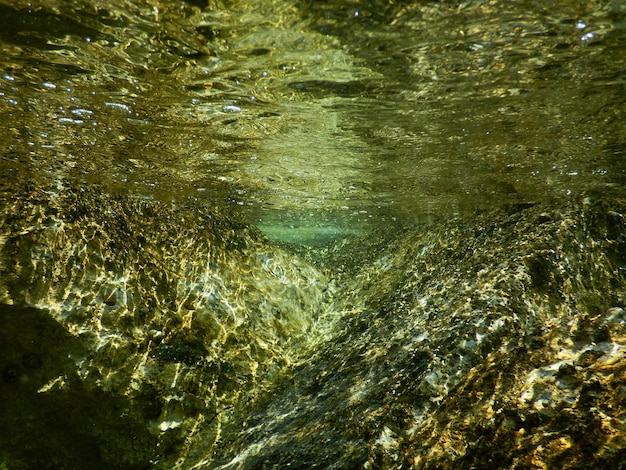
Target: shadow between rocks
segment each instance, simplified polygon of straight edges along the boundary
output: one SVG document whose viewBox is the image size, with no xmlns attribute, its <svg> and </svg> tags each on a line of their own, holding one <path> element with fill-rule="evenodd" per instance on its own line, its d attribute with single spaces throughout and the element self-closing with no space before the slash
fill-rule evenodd
<svg viewBox="0 0 626 470">
<path fill-rule="evenodd" d="M 150 459 L 156 452 L 157 439 L 148 432 L 140 412 L 123 396 L 114 396 L 99 388 L 91 388 L 76 374 L 76 361 L 89 354 L 82 345 L 44 310 L 0 304 L 0 413 L 3 422 L 0 428 L 0 467 L 13 470 L 38 469 L 140 469 L 149 467 Z"/>
</svg>

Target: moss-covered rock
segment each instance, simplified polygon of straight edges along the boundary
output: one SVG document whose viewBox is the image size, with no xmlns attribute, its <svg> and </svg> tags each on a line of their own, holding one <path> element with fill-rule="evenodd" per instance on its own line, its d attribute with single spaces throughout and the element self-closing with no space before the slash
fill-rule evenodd
<svg viewBox="0 0 626 470">
<path fill-rule="evenodd" d="M 42 353 L 22 352 L 23 336 L 38 330 L 35 316 L 19 314 L 33 310 L 63 335 L 63 341 L 54 347 L 69 349 L 44 361 L 59 372 L 50 372 L 32 389 L 16 398 L 38 402 L 41 417 L 51 414 L 69 417 L 55 432 L 84 434 L 106 468 L 159 459 L 159 454 L 173 454 L 200 419 L 218 430 L 222 412 L 259 393 L 277 372 L 298 359 L 326 302 L 328 282 L 325 275 L 296 256 L 271 247 L 256 229 L 203 208 L 168 206 L 154 202 L 105 196 L 94 190 L 65 188 L 61 193 L 26 187 L 24 192 L 12 192 L 2 210 L 0 296 L 9 314 L 1 319 L 8 325 L 18 319 L 23 328 L 14 328 L 2 344 L 8 353 L 26 356 L 8 362 L 3 369 L 6 382 L 21 383 L 21 370 L 39 364 Z M 140 428 L 146 442 L 134 438 L 133 446 L 118 446 L 125 439 L 117 435 L 117 427 Z M 67 448 L 57 456 L 61 467 L 73 468 L 71 450 Z M 116 404 L 104 414 L 92 412 L 101 400 Z M 4 404 L 19 411 L 25 407 L 8 399 Z M 14 449 L 18 460 L 34 453 Z M 28 428 L 11 429 L 10 434 L 16 437 Z M 93 433 L 82 433 L 82 426 L 94 427 Z M 17 412 L 13 425 L 25 417 Z M 11 363 L 27 363 L 17 370 Z M 37 418 L 32 418 L 31 427 L 39 426 Z M 40 433 L 49 429 L 44 419 Z M 56 441 L 47 440 L 51 450 Z M 102 455 L 105 447 L 111 456 Z"/>
<path fill-rule="evenodd" d="M 332 339 L 320 346 L 308 360 L 255 405 L 240 409 L 225 431 L 215 460 L 200 468 L 282 468 L 291 463 L 308 468 L 553 468 L 619 468 L 623 463 L 626 443 L 623 394 L 623 351 L 626 343 L 624 255 L 626 248 L 624 198 L 595 194 L 581 201 L 514 207 L 430 225 L 429 229 L 409 231 L 378 253 L 377 259 L 348 274 L 341 296 L 351 308 Z"/>
</svg>

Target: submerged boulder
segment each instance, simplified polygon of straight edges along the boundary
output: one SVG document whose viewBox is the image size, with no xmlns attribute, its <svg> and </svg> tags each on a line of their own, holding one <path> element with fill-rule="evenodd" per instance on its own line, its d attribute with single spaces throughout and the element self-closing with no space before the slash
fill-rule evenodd
<svg viewBox="0 0 626 470">
<path fill-rule="evenodd" d="M 340 295 L 352 309 L 337 328 L 335 334 L 258 402 L 241 408 L 223 431 L 223 437 L 214 459 L 198 458 L 199 468 L 318 468 L 551 468 L 619 468 L 626 460 L 626 430 L 624 392 L 626 332 L 626 225 L 624 198 L 597 194 L 578 201 L 510 207 L 410 230 L 388 246 L 379 246 L 373 262 L 345 272 Z"/>
<path fill-rule="evenodd" d="M 33 397 L 78 394 L 87 402 L 103 393 L 116 403 L 119 413 L 92 425 L 100 427 L 93 444 L 106 468 L 136 460 L 137 450 L 123 441 L 136 439 L 137 430 L 121 434 L 113 422 L 128 419 L 144 431 L 151 455 L 143 466 L 178 447 L 200 418 L 218 431 L 221 414 L 264 389 L 273 375 L 297 360 L 326 301 L 328 281 L 325 275 L 293 254 L 271 247 L 259 231 L 207 208 L 171 205 L 100 194 L 94 189 L 45 190 L 31 187 L 7 195 L 1 214 L 0 291 L 4 321 L 17 316 L 29 328 L 20 328 L 2 344 L 5 355 L 21 348 L 22 336 L 36 335 L 39 350 L 66 348 L 58 359 L 44 360 L 36 387 L 27 388 Z M 74 414 L 74 421 L 93 420 L 92 406 L 50 399 L 55 414 Z M 37 335 L 37 321 L 26 321 L 43 316 L 66 332 L 61 343 L 52 346 L 45 335 Z M 13 445 L 7 460 L 13 465 L 34 465 L 29 459 L 34 453 Z M 16 403 L 4 402 L 15 423 L 23 419 L 17 393 Z M 7 381 L 27 380 L 13 377 L 11 360 L 4 365 Z M 49 452 L 52 463 L 54 452 L 42 446 L 38 462 Z M 22 319 L 18 311 L 38 312 Z"/>
<path fill-rule="evenodd" d="M 626 312 L 626 200 L 617 190 L 587 195 L 584 199 L 512 206 L 430 223 L 391 234 L 382 232 L 338 241 L 335 245 L 294 250 L 268 242 L 254 227 L 206 208 L 102 195 L 93 190 L 65 188 L 59 192 L 29 188 L 6 196 L 1 228 L 2 404 L 10 432 L 3 431 L 3 460 L 10 469 L 36 465 L 72 469 L 88 449 L 92 468 L 420 468 L 548 468 L 618 467 L 626 460 L 625 383 Z"/>
</svg>

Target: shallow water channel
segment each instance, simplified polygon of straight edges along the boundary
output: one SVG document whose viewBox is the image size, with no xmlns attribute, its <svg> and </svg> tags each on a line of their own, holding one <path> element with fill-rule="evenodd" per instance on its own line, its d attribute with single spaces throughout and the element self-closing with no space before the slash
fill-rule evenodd
<svg viewBox="0 0 626 470">
<path fill-rule="evenodd" d="M 136 460 L 119 461 L 123 468 L 212 468 L 211 454 L 225 468 L 281 468 L 287 461 L 269 453 L 268 461 L 249 457 L 264 446 L 269 449 L 301 424 L 255 424 L 266 419 L 259 410 L 284 410 L 301 396 L 314 396 L 326 405 L 376 414 L 356 399 L 371 393 L 365 384 L 392 381 L 373 365 L 369 380 L 323 379 L 353 393 L 348 401 L 329 405 L 317 388 L 334 360 L 333 341 L 348 352 L 370 337 L 371 343 L 397 344 L 405 321 L 430 308 L 439 293 L 469 310 L 469 292 L 481 292 L 481 303 L 470 311 L 544 307 L 566 323 L 566 303 L 600 311 L 625 308 L 623 294 L 616 293 L 626 271 L 619 215 L 589 217 L 589 253 L 578 257 L 571 255 L 588 240 L 572 227 L 594 214 L 596 199 L 621 193 L 626 184 L 626 5 L 621 1 L 0 0 L 0 301 L 8 310 L 0 322 L 18 349 L 50 330 L 72 353 L 42 345 L 60 368 L 78 367 L 76 377 L 51 372 L 34 391 L 63 390 L 57 403 L 15 401 L 27 414 L 89 396 L 89 412 L 115 428 L 115 419 L 95 411 L 94 400 L 130 410 L 125 417 L 138 437 Z M 405 328 L 412 338 L 393 349 L 398 370 L 425 376 L 429 404 L 411 404 L 411 425 L 378 424 L 357 432 L 354 442 L 370 442 L 364 457 L 347 444 L 345 463 L 338 452 L 312 457 L 304 450 L 289 462 L 320 469 L 336 458 L 336 468 L 399 468 L 404 447 L 414 449 L 421 423 L 480 360 L 453 356 L 458 373 L 438 372 L 436 347 L 415 353 L 418 326 Z M 68 436 L 43 447 L 41 460 L 12 455 L 10 447 L 26 441 L 2 439 L 0 467 L 22 468 L 23 462 L 53 465 L 48 456 L 71 440 Z M 481 319 L 473 336 L 454 331 L 468 350 L 509 321 Z M 2 372 L 5 383 L 20 383 L 20 371 L 44 367 L 32 358 L 14 367 L 8 358 Z M 91 462 L 105 468 L 114 462 L 114 444 Z M 517 247 L 518 264 L 493 257 L 506 255 L 507 244 Z M 602 274 L 591 275 L 583 267 L 570 283 L 567 267 L 589 266 Z M 366 364 L 384 360 L 376 350 L 359 353 Z M 56 462 L 72 468 L 81 452 Z M 277 388 L 293 373 L 295 385 L 282 391 Z M 505 296 L 538 294 L 517 304 Z M 427 468 L 416 456 L 405 468 Z M 445 326 L 432 326 L 434 339 Z M 557 223 L 559 213 L 572 223 Z"/>
</svg>

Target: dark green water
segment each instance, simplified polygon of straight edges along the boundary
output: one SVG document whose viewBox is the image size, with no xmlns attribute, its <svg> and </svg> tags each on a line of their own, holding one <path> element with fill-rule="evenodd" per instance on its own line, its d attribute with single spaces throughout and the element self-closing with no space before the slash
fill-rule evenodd
<svg viewBox="0 0 626 470">
<path fill-rule="evenodd" d="M 623 190 L 626 185 L 626 5 L 621 1 L 348 1 L 0 0 L 0 416 L 6 416 L 0 437 L 0 468 L 283 468 L 289 464 L 315 468 L 525 468 L 531 464 L 582 469 L 587 461 L 610 469 L 626 459 L 624 412 L 626 273 Z"/>
<path fill-rule="evenodd" d="M 578 194 L 586 188 L 624 184 L 624 73 L 626 29 L 622 2 L 362 2 L 107 2 L 60 2 L 10 2 L 1 7 L 2 73 L 0 80 L 3 178 L 31 179 L 49 185 L 76 184 L 99 185 L 104 191 L 162 200 L 192 199 L 214 204 L 220 211 L 244 214 L 275 237 L 314 242 L 380 225 L 418 223 L 425 216 L 450 214 L 507 203 L 535 202 L 557 196 Z"/>
</svg>

